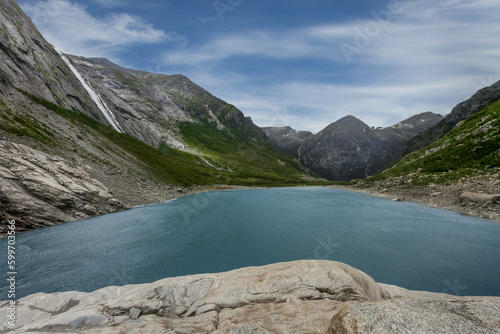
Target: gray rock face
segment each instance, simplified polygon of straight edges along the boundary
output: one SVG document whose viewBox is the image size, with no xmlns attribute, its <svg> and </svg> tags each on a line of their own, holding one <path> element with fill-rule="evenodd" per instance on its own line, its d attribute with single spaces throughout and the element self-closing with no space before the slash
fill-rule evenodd
<svg viewBox="0 0 500 334">
<path fill-rule="evenodd" d="M 451 113 L 449 114 L 436 124 L 423 131 L 407 142 L 403 148 L 401 149 L 396 158 L 399 159 L 410 153 L 426 146 L 443 137 L 460 122 L 466 119 L 480 111 L 486 106 L 500 99 L 500 80 L 494 84 L 488 87 L 482 89 L 477 92 L 469 99 L 460 103 L 452 109 Z"/>
<path fill-rule="evenodd" d="M 100 58 L 87 58 L 68 55 L 73 64 L 99 94 L 114 114 L 125 132 L 154 147 L 158 147 L 162 142 L 171 147 L 195 153 L 197 148 L 191 147 L 184 141 L 179 129 L 179 124 L 204 121 L 216 124 L 218 129 L 231 131 L 232 127 L 244 128 L 257 133 L 262 137 L 266 136 L 252 121 L 235 108 L 228 112 L 228 105 L 182 75 L 166 75 L 128 69 L 119 66 L 106 59 Z"/>
<path fill-rule="evenodd" d="M 57 169 L 57 175 L 37 163 L 36 179 L 30 178 L 21 171 L 11 172 L 17 162 L 30 174 L 34 167 L 13 159 L 15 145 L 7 148 L 2 173 L 0 199 L 0 219 L 9 216 L 26 221 L 23 228 L 35 228 L 119 210 L 122 202 L 129 206 L 158 203 L 196 191 L 184 189 L 182 194 L 178 193 L 179 185 L 193 185 L 195 178 L 184 180 L 183 165 L 188 169 L 219 173 L 217 181 L 221 183 L 231 183 L 242 158 L 234 159 L 235 152 L 269 153 L 268 158 L 258 159 L 260 164 L 253 164 L 255 170 L 260 173 L 261 161 L 268 159 L 277 165 L 283 162 L 274 156 L 281 156 L 269 143 L 263 131 L 235 107 L 215 97 L 182 75 L 162 75 L 123 68 L 105 59 L 65 56 L 47 42 L 14 0 L 5 0 L 0 2 L 0 140 L 23 145 L 20 151 L 27 152 L 26 147 L 34 148 L 29 153 L 48 161 L 64 161 L 62 169 Z M 160 148 L 167 160 L 174 159 L 173 164 L 157 163 L 157 158 L 148 159 L 142 155 L 147 149 L 128 136 L 118 137 L 117 133 L 92 121 L 109 125 L 155 148 Z M 72 182 L 84 188 L 96 181 L 100 181 L 99 189 L 109 189 L 116 197 L 95 195 L 93 189 L 66 188 Z M 78 165 L 92 166 L 88 174 L 65 175 Z M 180 149 L 202 157 L 188 156 L 169 149 Z M 218 161 L 206 148 L 217 150 Z M 294 162 L 285 167 L 293 169 L 297 166 Z M 160 151 L 150 151 L 160 159 Z M 204 129 L 208 135 L 198 136 Z M 104 101 L 107 107 L 97 105 Z M 71 180 L 60 181 L 63 176 Z M 236 159 L 232 169 L 229 165 Z M 224 140 L 226 145 L 217 145 Z M 225 160 L 223 155 L 231 156 Z"/>
<path fill-rule="evenodd" d="M 328 333 L 409 333 L 482 333 L 487 334 L 500 333 L 500 305 L 497 298 L 479 297 L 467 297 L 469 298 L 452 299 L 441 301 L 433 301 L 414 299 L 398 299 L 376 303 L 350 304 L 334 316 Z"/>
<path fill-rule="evenodd" d="M 114 197 L 102 183 L 90 177 L 88 169 L 70 162 L 58 156 L 46 154 L 23 145 L 5 141 L 0 141 L 0 214 L 3 222 L 7 218 L 16 219 L 18 231 L 52 225 L 56 223 L 71 221 L 88 217 L 92 215 L 113 212 L 123 208 L 123 204 Z M 6 233 L 6 225 L 1 225 L 0 233 Z"/>
<path fill-rule="evenodd" d="M 278 149 L 283 152 L 294 156 L 298 159 L 298 151 L 304 140 L 308 137 L 314 135 L 308 131 L 299 131 L 295 130 L 288 126 L 284 127 L 267 127 L 261 128 L 266 134 L 273 145 Z"/>
<path fill-rule="evenodd" d="M 132 307 L 129 311 L 129 318 L 133 320 L 134 320 L 138 319 L 142 312 L 142 310 L 138 308 L 134 307 Z"/>
<path fill-rule="evenodd" d="M 51 44 L 46 41 L 31 21 L 23 12 L 15 0 L 4 0 L 0 9 L 0 98 L 7 98 L 13 87 L 23 90 L 67 109 L 76 108 L 100 121 L 105 122 L 105 120 L 99 112 L 88 94 L 67 66 Z"/>
<path fill-rule="evenodd" d="M 391 127 L 374 129 L 352 116 L 347 116 L 330 125 L 316 135 L 308 136 L 302 140 L 297 154 L 300 161 L 323 177 L 332 180 L 348 180 L 365 177 L 376 173 L 393 160 L 394 156 L 408 140 L 416 134 L 441 120 L 443 116 L 427 112 L 412 117 Z"/>
<path fill-rule="evenodd" d="M 251 267 L 223 273 L 170 278 L 147 284 L 118 287 L 108 287 L 91 293 L 71 292 L 48 294 L 39 293 L 19 300 L 17 306 L 17 326 L 14 330 L 1 322 L 0 331 L 19 333 L 61 332 L 70 333 L 201 333 L 224 334 L 359 333 L 500 333 L 500 297 L 458 297 L 442 294 L 410 291 L 393 286 L 378 284 L 362 272 L 339 262 L 310 260 L 275 264 L 262 267 Z M 6 307 L 6 302 L 0 302 L 0 308 Z"/>
<path fill-rule="evenodd" d="M 463 200 L 477 202 L 496 202 L 500 201 L 500 194 L 496 194 L 492 195 L 483 193 L 468 192 L 464 192 L 460 194 L 460 198 L 463 202 Z"/>
</svg>

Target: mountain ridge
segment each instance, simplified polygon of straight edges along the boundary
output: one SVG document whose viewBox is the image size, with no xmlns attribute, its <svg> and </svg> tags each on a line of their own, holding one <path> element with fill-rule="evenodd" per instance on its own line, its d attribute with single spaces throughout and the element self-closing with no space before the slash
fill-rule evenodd
<svg viewBox="0 0 500 334">
<path fill-rule="evenodd" d="M 500 220 L 500 85 L 497 83 L 478 92 L 480 96 L 487 92 L 489 96 L 487 103 L 475 104 L 477 97 L 476 93 L 472 98 L 459 104 L 457 108 L 460 112 L 465 105 L 467 114 L 458 117 L 454 114 L 455 122 L 463 117 L 468 116 L 457 123 L 439 139 L 407 155 L 376 175 L 354 182 L 353 188 L 379 194 L 392 199 L 416 201 L 427 205 L 436 206 L 479 217 Z M 442 132 L 444 123 L 440 122 L 435 129 Z M 448 127 L 454 122 L 448 121 Z M 470 108 L 476 104 L 477 108 Z M 437 131 L 431 128 L 431 132 Z"/>
<path fill-rule="evenodd" d="M 499 99 L 500 99 L 500 81 L 481 89 L 468 99 L 456 105 L 449 114 L 444 117 L 439 123 L 427 129 L 408 142 L 397 155 L 395 160 L 399 160 L 410 153 L 418 150 L 441 138 L 452 129 L 455 125 L 480 111 L 486 106 Z"/>
<path fill-rule="evenodd" d="M 383 128 L 372 128 L 352 115 L 348 115 L 332 123 L 317 133 L 308 135 L 302 138 L 289 137 L 291 130 L 283 131 L 278 128 L 263 128 L 271 142 L 279 149 L 286 153 L 294 155 L 305 165 L 323 177 L 332 180 L 348 181 L 372 175 L 381 170 L 390 163 L 408 140 L 417 134 L 441 120 L 443 116 L 429 112 L 425 112 L 413 116 L 389 127 Z"/>
<path fill-rule="evenodd" d="M 1 159 L 0 219 L 17 219 L 19 229 L 36 228 L 111 212 L 137 205 L 157 203 L 205 189 L 209 186 L 253 186 L 299 184 L 318 179 L 291 157 L 276 150 L 257 126 L 237 108 L 217 98 L 182 75 L 171 76 L 126 69 L 107 60 L 95 58 L 89 62 L 85 58 L 62 54 L 43 37 L 15 0 L 5 0 L 0 7 L 0 138 L 5 156 Z M 75 182 L 68 182 L 65 172 L 52 174 L 49 170 L 40 167 L 44 161 L 57 170 L 58 164 L 84 167 L 86 183 L 75 176 Z M 94 196 L 94 184 L 101 184 L 104 197 Z M 70 183 L 76 192 L 65 188 Z M 6 226 L 0 226 L 0 234 L 5 231 Z M 21 172 L 7 173 L 12 168 Z"/>
</svg>

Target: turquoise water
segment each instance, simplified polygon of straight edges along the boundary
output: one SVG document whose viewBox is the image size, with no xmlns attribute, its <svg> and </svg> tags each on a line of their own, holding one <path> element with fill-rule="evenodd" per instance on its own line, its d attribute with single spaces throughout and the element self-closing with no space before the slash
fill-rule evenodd
<svg viewBox="0 0 500 334">
<path fill-rule="evenodd" d="M 132 210 L 19 234 L 17 240 L 17 296 L 22 297 L 37 292 L 53 292 L 71 290 L 92 291 L 105 286 L 152 282 L 162 278 L 189 274 L 221 272 L 242 267 L 302 259 L 326 259 L 344 262 L 365 272 L 379 282 L 398 285 L 410 289 L 443 292 L 459 295 L 500 295 L 500 223 L 488 220 L 480 219 L 406 202 L 396 202 L 353 192 L 319 187 L 212 192 L 186 197 L 164 204 L 136 208 Z M 7 299 L 5 279 L 0 286 L 0 300 Z M 6 250 L 6 239 L 1 239 L 0 248 Z"/>
</svg>

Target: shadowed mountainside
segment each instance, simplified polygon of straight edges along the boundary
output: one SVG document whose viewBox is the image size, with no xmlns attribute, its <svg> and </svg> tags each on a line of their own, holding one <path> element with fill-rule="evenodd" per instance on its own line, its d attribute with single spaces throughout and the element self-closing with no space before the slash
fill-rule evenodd
<svg viewBox="0 0 500 334">
<path fill-rule="evenodd" d="M 306 132 L 296 131 L 288 127 L 280 128 L 263 128 L 272 143 L 283 152 L 294 155 L 305 165 L 323 177 L 332 180 L 338 180 L 347 181 L 372 175 L 384 168 L 393 160 L 396 153 L 401 150 L 405 143 L 415 135 L 440 121 L 443 116 L 429 112 L 425 112 L 411 117 L 399 123 L 387 128 L 372 128 L 353 116 L 347 116 L 331 124 L 317 134 L 313 134 Z"/>
</svg>

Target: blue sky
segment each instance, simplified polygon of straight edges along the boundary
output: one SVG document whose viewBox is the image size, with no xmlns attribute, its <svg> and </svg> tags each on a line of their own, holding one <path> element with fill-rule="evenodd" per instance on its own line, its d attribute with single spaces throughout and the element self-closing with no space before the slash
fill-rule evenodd
<svg viewBox="0 0 500 334">
<path fill-rule="evenodd" d="M 90 57 L 106 57 L 122 66 L 166 74 L 183 74 L 216 96 L 236 106 L 260 126 L 291 126 L 296 129 L 316 132 L 345 115 L 354 115 L 372 126 L 389 126 L 417 113 L 428 111 L 446 114 L 458 103 L 468 98 L 479 89 L 500 80 L 500 1 L 496 0 L 308 0 L 277 1 L 273 0 L 142 0 L 21 0 L 20 4 L 49 42 L 67 53 Z"/>
</svg>

